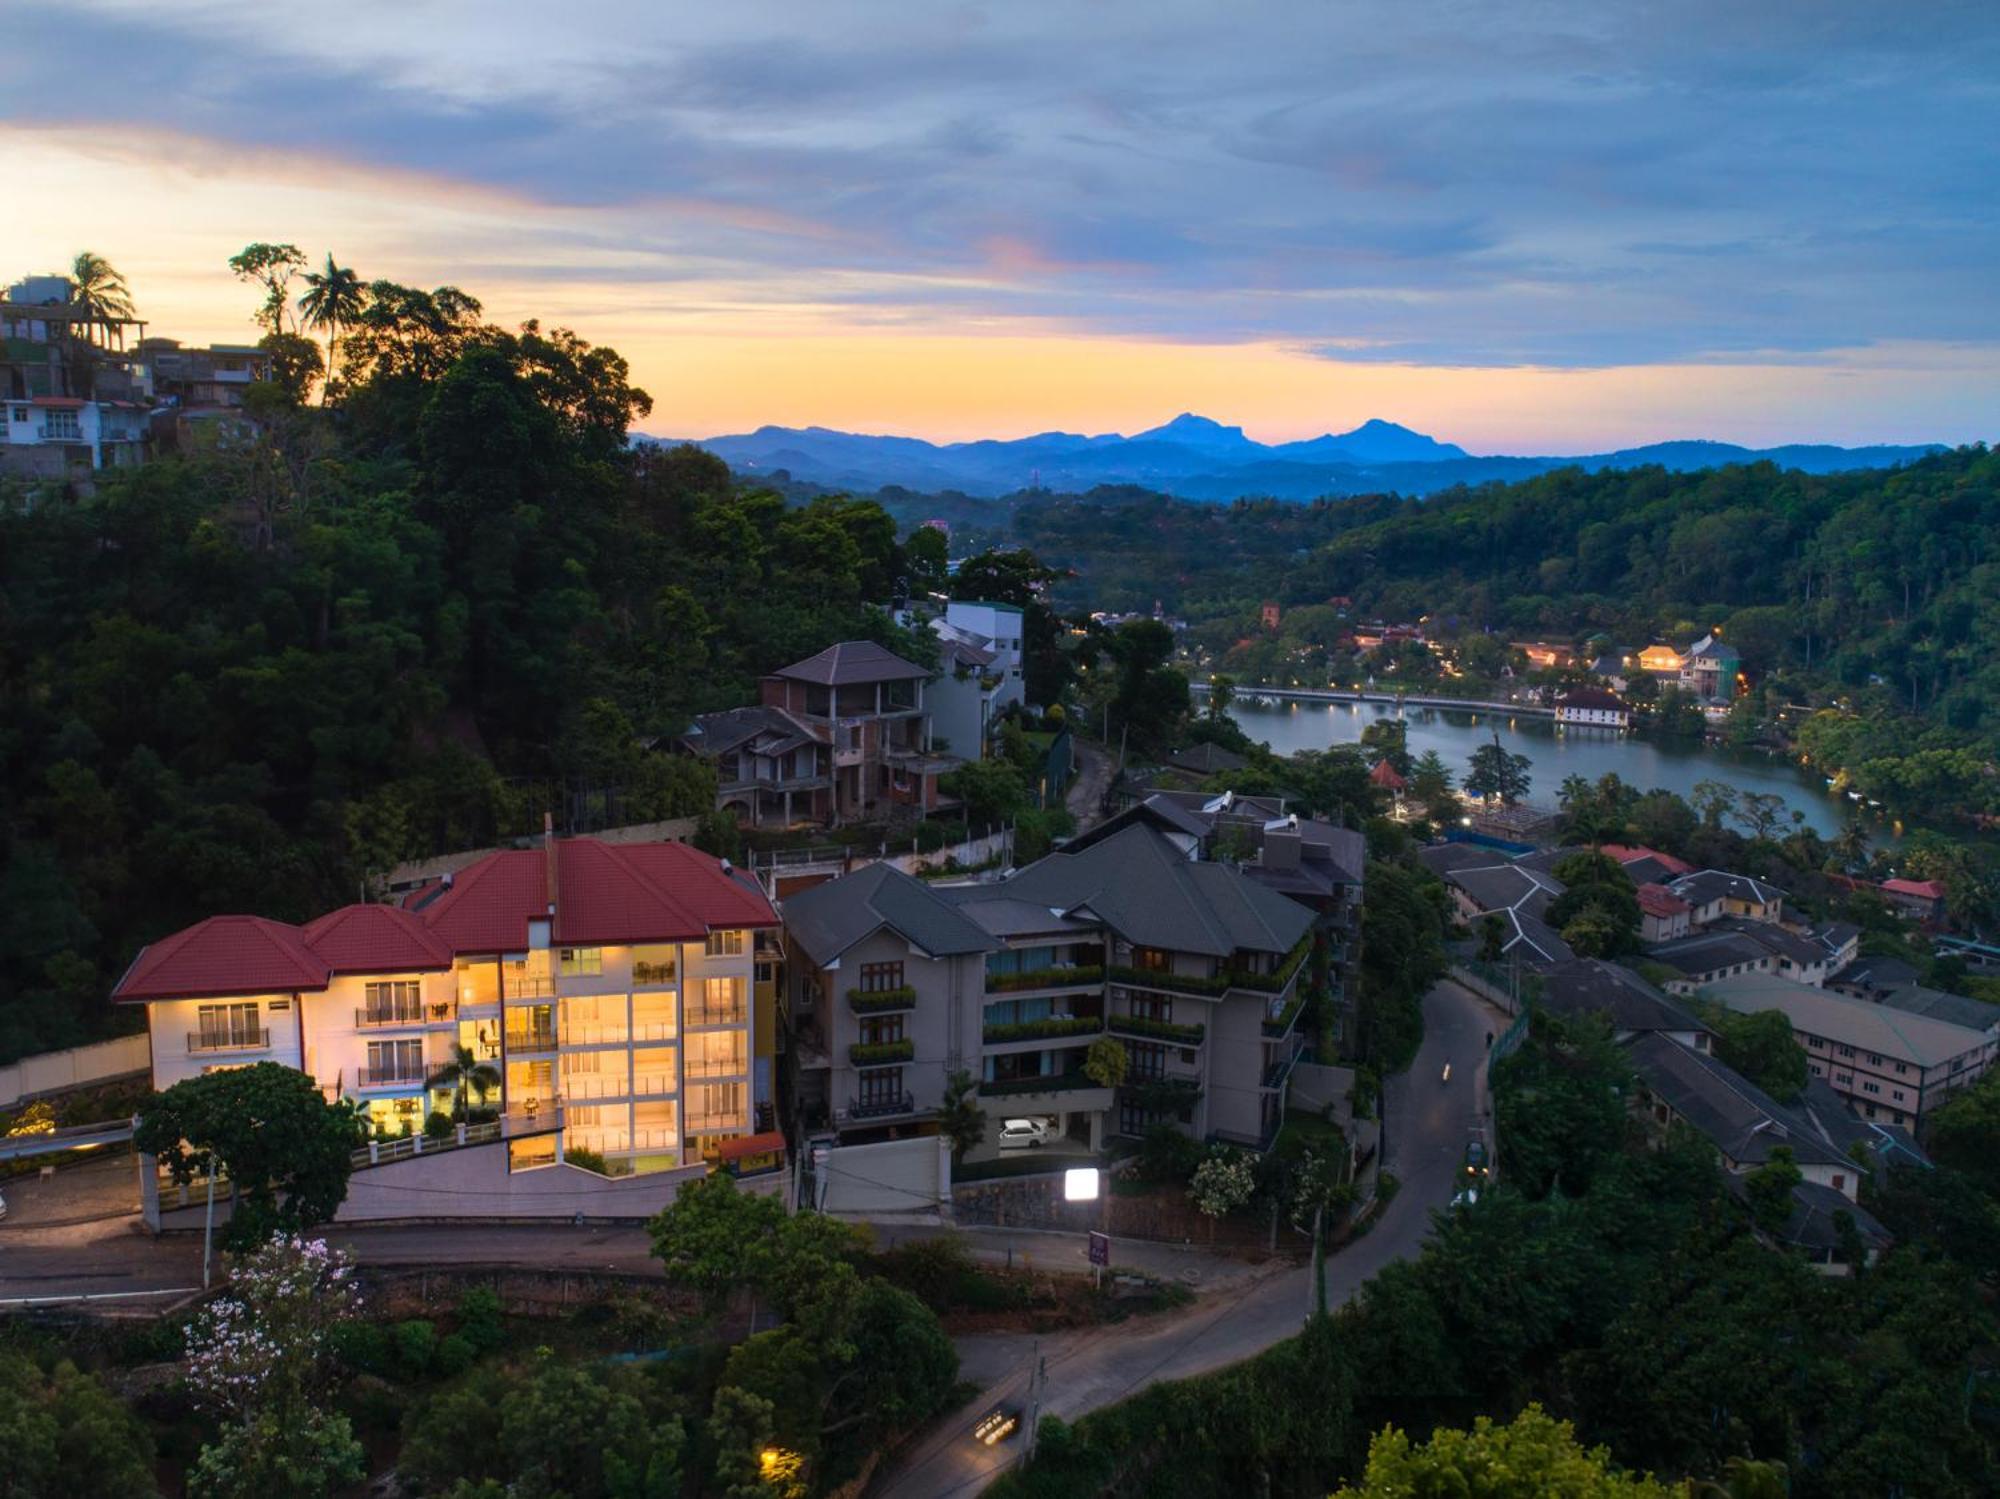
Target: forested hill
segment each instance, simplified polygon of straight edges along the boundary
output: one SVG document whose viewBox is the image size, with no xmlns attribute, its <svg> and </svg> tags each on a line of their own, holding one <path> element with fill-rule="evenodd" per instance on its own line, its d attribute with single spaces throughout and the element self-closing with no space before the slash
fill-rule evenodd
<svg viewBox="0 0 2000 1499">
<path fill-rule="evenodd" d="M 142 943 L 218 910 L 300 919 L 355 896 L 364 874 L 399 860 L 539 829 L 544 808 L 584 802 L 630 820 L 702 811 L 713 797 L 689 764 L 639 752 L 641 737 L 680 729 L 691 712 L 753 699 L 758 675 L 843 637 L 874 636 L 909 654 L 924 650 L 870 606 L 913 570 L 876 504 L 827 500 L 802 508 L 738 490 L 721 461 L 692 450 L 629 453 L 626 424 L 649 405 L 616 355 L 559 331 L 506 332 L 479 322 L 476 302 L 376 284 L 363 319 L 342 342 L 332 405 L 323 411 L 276 387 L 255 387 L 261 435 L 104 478 L 95 499 L 62 502 L 0 492 L 0 1058 L 80 1039 L 104 1022 L 103 997 Z"/>
</svg>

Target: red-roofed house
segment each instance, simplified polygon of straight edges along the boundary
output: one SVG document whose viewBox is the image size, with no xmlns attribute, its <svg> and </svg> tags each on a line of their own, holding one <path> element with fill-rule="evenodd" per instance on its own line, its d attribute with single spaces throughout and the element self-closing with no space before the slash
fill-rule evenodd
<svg viewBox="0 0 2000 1499">
<path fill-rule="evenodd" d="M 1370 783 L 1389 791 L 1399 797 L 1407 787 L 1407 779 L 1399 773 L 1391 762 L 1385 758 L 1377 762 L 1369 774 Z"/>
<path fill-rule="evenodd" d="M 1880 888 L 1885 899 L 1902 913 L 1922 922 L 1933 924 L 1942 922 L 1945 912 L 1946 889 L 1942 882 L 1931 880 L 1913 880 L 1896 878 L 1883 881 Z"/>
<path fill-rule="evenodd" d="M 216 1069 L 269 1060 L 310 1072 L 331 1095 L 354 1099 L 381 1135 L 420 1131 L 431 1112 L 452 1109 L 456 1084 L 439 1076 L 460 1046 L 494 1068 L 506 1174 L 558 1165 L 575 1148 L 602 1158 L 612 1177 L 696 1168 L 716 1158 L 721 1140 L 753 1132 L 773 1087 L 767 1052 L 759 1061 L 751 993 L 756 932 L 777 927 L 776 913 L 752 880 L 684 844 L 629 844 L 549 837 L 538 847 L 497 851 L 392 905 L 347 905 L 300 927 L 250 916 L 216 916 L 145 948 L 116 988 L 116 1001 L 147 1006 L 156 1088 Z"/>
<path fill-rule="evenodd" d="M 1647 846 L 1607 843 L 1602 845 L 1600 851 L 1622 864 L 1629 863 L 1639 859 L 1650 858 L 1657 861 L 1671 872 L 1677 874 L 1694 873 L 1694 866 L 1686 861 Z"/>
<path fill-rule="evenodd" d="M 1689 935 L 1692 909 L 1689 903 L 1659 884 L 1645 883 L 1636 887 L 1636 896 L 1641 915 L 1641 935 L 1643 942 L 1649 945 L 1673 940 Z"/>
</svg>

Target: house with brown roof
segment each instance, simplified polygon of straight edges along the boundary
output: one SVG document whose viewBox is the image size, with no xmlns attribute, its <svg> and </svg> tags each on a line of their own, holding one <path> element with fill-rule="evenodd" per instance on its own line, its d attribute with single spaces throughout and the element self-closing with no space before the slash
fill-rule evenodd
<svg viewBox="0 0 2000 1499">
<path fill-rule="evenodd" d="M 932 672 L 869 641 L 845 641 L 771 674 L 762 681 L 762 702 L 799 722 L 830 751 L 832 817 L 836 822 L 872 820 L 902 813 L 924 816 L 942 804 L 938 780 L 962 762 L 959 757 L 936 750 L 925 692 Z"/>
<path fill-rule="evenodd" d="M 311 1074 L 330 1099 L 349 1099 L 377 1137 L 365 1165 L 387 1165 L 450 1147 L 486 1150 L 423 1181 L 357 1176 L 349 1197 L 360 1216 L 447 1216 L 486 1213 L 582 1212 L 592 1184 L 702 1169 L 725 1141 L 751 1134 L 771 1116 L 770 1064 L 758 1061 L 751 989 L 758 932 L 774 932 L 778 918 L 754 880 L 683 843 L 617 844 L 549 836 L 533 847 L 498 850 L 389 904 L 346 905 L 299 927 L 247 914 L 215 915 L 144 948 L 114 990 L 115 1003 L 145 1006 L 156 1089 L 219 1070 L 270 1061 Z M 514 1191 L 513 1177 L 565 1164 L 573 1151 L 590 1169 L 561 1187 Z M 466 1110 L 426 1142 L 425 1123 L 459 1105 L 461 1055 L 489 1069 L 469 1088 Z M 665 1198 L 656 1190 L 640 1212 L 654 1212 Z"/>
</svg>

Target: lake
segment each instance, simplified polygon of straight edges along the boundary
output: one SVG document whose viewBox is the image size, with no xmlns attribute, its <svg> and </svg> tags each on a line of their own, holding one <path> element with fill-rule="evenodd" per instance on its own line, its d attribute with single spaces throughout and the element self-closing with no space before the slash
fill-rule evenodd
<svg viewBox="0 0 2000 1499">
<path fill-rule="evenodd" d="M 1689 798 L 1697 781 L 1719 779 L 1743 791 L 1777 794 L 1823 837 L 1836 834 L 1853 808 L 1826 792 L 1822 778 L 1786 759 L 1758 752 L 1710 748 L 1697 743 L 1661 741 L 1605 729 L 1557 727 L 1552 719 L 1490 712 L 1405 708 L 1411 755 L 1434 749 L 1462 781 L 1472 752 L 1498 732 L 1502 745 L 1532 761 L 1530 803 L 1554 807 L 1561 782 L 1572 773 L 1594 780 L 1611 771 L 1639 790 L 1663 788 Z M 1366 724 L 1397 715 L 1394 704 L 1302 703 L 1266 707 L 1238 698 L 1229 711 L 1246 733 L 1282 755 L 1357 741 Z M 1877 843 L 1893 838 L 1886 820 L 1870 815 L 1871 833 Z"/>
</svg>

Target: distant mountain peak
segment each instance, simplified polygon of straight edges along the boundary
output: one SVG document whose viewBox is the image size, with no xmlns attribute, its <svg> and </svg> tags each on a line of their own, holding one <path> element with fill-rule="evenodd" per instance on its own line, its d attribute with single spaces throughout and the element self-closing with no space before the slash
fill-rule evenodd
<svg viewBox="0 0 2000 1499">
<path fill-rule="evenodd" d="M 1240 426 L 1229 426 L 1192 412 L 1183 412 L 1164 425 L 1135 434 L 1131 440 L 1162 439 L 1211 445 L 1217 443 L 1237 445 L 1250 443 Z"/>
</svg>

